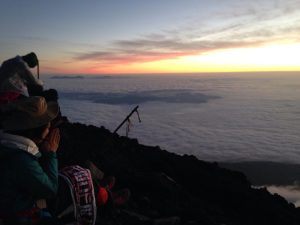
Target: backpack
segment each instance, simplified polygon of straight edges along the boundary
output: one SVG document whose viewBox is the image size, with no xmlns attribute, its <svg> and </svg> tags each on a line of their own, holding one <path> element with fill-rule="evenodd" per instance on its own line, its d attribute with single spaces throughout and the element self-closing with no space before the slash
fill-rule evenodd
<svg viewBox="0 0 300 225">
<path fill-rule="evenodd" d="M 81 167 L 77 165 L 65 167 L 59 171 L 60 184 L 59 193 L 58 192 L 57 202 L 63 203 L 63 207 L 56 203 L 56 212 L 54 213 L 57 218 L 63 220 L 66 216 L 70 218 L 70 213 L 73 212 L 71 219 L 75 220 L 77 224 L 84 225 L 94 225 L 96 221 L 97 210 L 93 183 L 91 175 L 90 170 Z M 68 191 L 69 195 L 65 195 Z"/>
</svg>

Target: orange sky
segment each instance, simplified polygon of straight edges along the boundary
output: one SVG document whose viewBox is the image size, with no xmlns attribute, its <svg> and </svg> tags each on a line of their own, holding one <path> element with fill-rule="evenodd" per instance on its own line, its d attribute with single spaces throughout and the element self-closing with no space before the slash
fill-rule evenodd
<svg viewBox="0 0 300 225">
<path fill-rule="evenodd" d="M 9 1 L 4 2 L 0 10 L 0 26 L 7 28 L 0 36 L 0 62 L 8 58 L 34 51 L 39 56 L 42 73 L 51 74 L 99 74 L 164 73 L 211 72 L 266 71 L 300 71 L 300 1 L 290 0 L 274 0 L 252 1 L 228 0 L 193 1 L 169 0 L 154 2 L 142 0 L 106 1 L 98 1 L 88 4 L 83 1 L 75 1 L 68 0 L 61 2 L 59 7 L 51 1 L 40 3 L 33 0 L 20 2 L 18 7 L 22 13 L 15 13 L 15 5 Z"/>
<path fill-rule="evenodd" d="M 142 58 L 127 58 L 118 62 L 103 64 L 96 61 L 90 60 L 77 61 L 76 63 L 71 63 L 58 65 L 57 67 L 62 68 L 57 71 L 54 68 L 54 72 L 60 72 L 64 74 L 118 74 L 123 73 L 127 74 L 134 73 L 163 73 L 214 72 L 265 71 L 300 71 L 300 43 L 282 43 L 262 46 L 242 48 L 234 48 L 217 50 L 206 52 L 202 54 L 195 54 L 179 56 L 172 55 L 169 60 L 164 54 L 161 60 L 158 55 L 157 58 L 150 61 L 148 61 Z"/>
</svg>

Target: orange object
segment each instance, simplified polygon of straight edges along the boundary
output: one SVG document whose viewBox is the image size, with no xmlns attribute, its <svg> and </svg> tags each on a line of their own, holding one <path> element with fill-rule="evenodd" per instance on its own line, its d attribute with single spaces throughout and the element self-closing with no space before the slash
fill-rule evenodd
<svg viewBox="0 0 300 225">
<path fill-rule="evenodd" d="M 107 203 L 108 199 L 108 193 L 106 189 L 100 186 L 98 188 L 97 200 L 97 204 L 100 206 L 105 205 Z"/>
</svg>

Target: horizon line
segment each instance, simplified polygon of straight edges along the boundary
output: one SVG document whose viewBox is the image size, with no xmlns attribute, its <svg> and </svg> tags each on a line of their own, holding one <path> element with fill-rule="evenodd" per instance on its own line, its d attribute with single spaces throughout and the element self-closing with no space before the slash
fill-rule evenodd
<svg viewBox="0 0 300 225">
<path fill-rule="evenodd" d="M 300 73 L 300 70 L 294 70 L 296 71 L 290 70 L 273 70 L 275 71 L 269 70 L 271 71 L 229 71 L 219 72 L 215 71 L 201 72 L 149 72 L 135 73 L 137 72 L 131 73 L 46 73 L 43 75 L 58 76 L 62 75 L 67 76 L 84 76 L 88 75 L 93 76 L 98 76 L 121 75 L 167 75 L 194 74 L 229 74 L 248 73 Z"/>
</svg>

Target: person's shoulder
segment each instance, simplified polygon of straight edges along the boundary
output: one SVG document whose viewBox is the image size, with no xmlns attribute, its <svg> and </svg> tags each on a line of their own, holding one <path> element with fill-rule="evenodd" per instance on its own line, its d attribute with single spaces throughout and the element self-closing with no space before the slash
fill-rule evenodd
<svg viewBox="0 0 300 225">
<path fill-rule="evenodd" d="M 11 164 L 15 169 L 17 171 L 23 171 L 20 173 L 25 174 L 29 172 L 27 171 L 36 171 L 39 166 L 39 163 L 38 158 L 37 158 L 32 155 L 31 155 L 24 151 L 19 151 L 18 153 L 14 154 L 15 155 L 11 158 L 10 159 Z"/>
<path fill-rule="evenodd" d="M 7 163 L 10 163 L 19 166 L 23 165 L 29 162 L 37 160 L 37 158 L 21 149 L 7 147 L 2 145 L 0 145 L 1 152 L 0 153 L 0 159 L 4 160 L 6 164 Z"/>
<path fill-rule="evenodd" d="M 18 55 L 14 57 L 6 60 L 3 62 L 1 67 L 7 67 L 12 65 L 15 66 L 17 64 L 24 64 L 24 61 L 23 61 L 21 56 Z"/>
<path fill-rule="evenodd" d="M 15 150 L 11 152 L 11 155 L 14 161 L 17 163 L 23 164 L 34 161 L 38 161 L 38 157 L 35 156 L 31 154 L 30 153 L 20 149 L 15 149 Z"/>
</svg>

